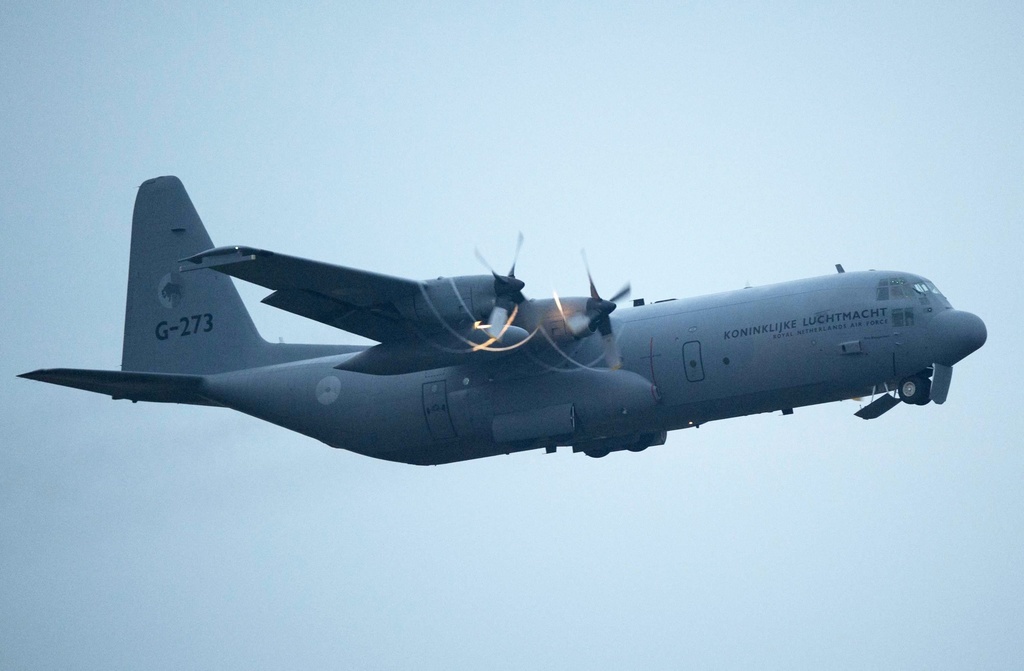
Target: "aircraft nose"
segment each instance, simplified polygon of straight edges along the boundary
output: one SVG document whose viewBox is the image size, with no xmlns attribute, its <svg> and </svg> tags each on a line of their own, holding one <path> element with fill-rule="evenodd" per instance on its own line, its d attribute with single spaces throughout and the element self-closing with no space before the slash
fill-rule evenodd
<svg viewBox="0 0 1024 671">
<path fill-rule="evenodd" d="M 936 362 L 951 366 L 983 346 L 987 339 L 987 329 L 981 318 L 971 313 L 957 310 L 947 310 L 937 315 L 933 321 L 940 345 L 941 356 L 936 358 Z"/>
</svg>

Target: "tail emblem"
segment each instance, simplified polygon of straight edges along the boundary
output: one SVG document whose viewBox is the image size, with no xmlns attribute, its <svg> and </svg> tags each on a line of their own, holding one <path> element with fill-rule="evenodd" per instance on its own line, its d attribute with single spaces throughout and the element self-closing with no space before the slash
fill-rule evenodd
<svg viewBox="0 0 1024 671">
<path fill-rule="evenodd" d="M 167 273 L 161 280 L 158 290 L 157 295 L 160 302 L 164 307 L 170 309 L 175 307 L 180 303 L 182 296 L 182 285 L 176 281 L 178 277 L 172 277 L 172 273 Z"/>
</svg>

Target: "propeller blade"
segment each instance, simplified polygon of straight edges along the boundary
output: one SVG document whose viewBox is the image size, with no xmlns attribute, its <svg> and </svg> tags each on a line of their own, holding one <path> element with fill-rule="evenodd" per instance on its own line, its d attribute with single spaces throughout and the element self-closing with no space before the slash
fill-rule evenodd
<svg viewBox="0 0 1024 671">
<path fill-rule="evenodd" d="M 566 316 L 562 304 L 558 295 L 556 291 L 553 291 L 552 293 L 554 301 L 558 310 L 563 321 L 566 321 Z"/>
<path fill-rule="evenodd" d="M 478 261 L 493 274 L 496 278 L 499 277 L 497 273 L 482 254 L 478 248 L 474 248 L 474 253 Z"/>
<path fill-rule="evenodd" d="M 514 254 L 513 261 L 508 276 L 514 278 L 515 276 L 515 270 L 517 263 L 518 257 L 524 241 L 524 237 L 521 231 L 520 231 L 517 238 L 516 248 Z"/>
<path fill-rule="evenodd" d="M 497 303 L 492 310 L 489 317 L 488 324 L 484 330 L 489 336 L 496 339 L 500 339 L 507 323 L 509 311 Z"/>
<path fill-rule="evenodd" d="M 511 267 L 508 273 L 505 277 L 515 279 L 515 270 L 520 252 L 524 242 L 524 236 L 520 231 L 517 238 L 515 250 Z M 486 259 L 477 246 L 474 250 L 475 256 L 479 262 L 487 268 L 496 279 L 504 277 L 496 272 L 491 264 Z"/>
<path fill-rule="evenodd" d="M 612 330 L 611 323 L 609 315 L 615 310 L 616 305 L 613 303 L 602 301 L 597 310 L 597 316 L 592 318 L 591 323 L 591 327 L 599 332 L 602 336 L 606 336 L 610 334 Z"/>
<path fill-rule="evenodd" d="M 614 334 L 609 330 L 608 334 L 602 335 L 602 343 L 604 352 L 604 356 L 606 363 L 611 370 L 616 370 L 622 367 L 622 360 L 620 351 Z"/>
<path fill-rule="evenodd" d="M 631 291 L 631 287 L 630 283 L 626 283 L 619 292 L 609 299 L 609 302 L 615 303 L 626 298 L 630 295 Z"/>
<path fill-rule="evenodd" d="M 601 300 L 593 280 L 585 250 L 581 249 L 581 255 L 583 260 L 589 283 L 590 295 L 593 300 Z"/>
</svg>

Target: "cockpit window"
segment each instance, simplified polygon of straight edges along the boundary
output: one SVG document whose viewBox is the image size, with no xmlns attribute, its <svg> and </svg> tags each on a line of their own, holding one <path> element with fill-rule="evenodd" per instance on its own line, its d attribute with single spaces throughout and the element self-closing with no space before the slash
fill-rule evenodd
<svg viewBox="0 0 1024 671">
<path fill-rule="evenodd" d="M 879 280 L 876 292 L 876 300 L 880 301 L 917 298 L 919 303 L 923 305 L 930 305 L 933 300 L 937 300 L 940 305 L 945 304 L 945 298 L 932 282 L 916 277 L 887 277 Z"/>
<path fill-rule="evenodd" d="M 932 282 L 918 282 L 913 285 L 914 289 L 917 293 L 922 294 L 933 293 L 937 295 L 942 295 Z"/>
<path fill-rule="evenodd" d="M 885 300 L 911 297 L 913 295 L 909 286 L 906 278 L 900 277 L 892 277 L 890 278 L 885 278 L 879 281 L 876 296 L 876 300 Z"/>
</svg>

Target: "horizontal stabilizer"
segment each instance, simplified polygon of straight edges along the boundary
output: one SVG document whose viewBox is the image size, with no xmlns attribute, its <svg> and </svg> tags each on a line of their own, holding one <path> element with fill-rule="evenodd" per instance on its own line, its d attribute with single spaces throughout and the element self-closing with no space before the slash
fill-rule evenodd
<svg viewBox="0 0 1024 671">
<path fill-rule="evenodd" d="M 874 419 L 880 416 L 900 403 L 900 399 L 894 396 L 888 394 L 884 394 L 867 406 L 856 412 L 855 415 L 864 419 Z"/>
<path fill-rule="evenodd" d="M 201 395 L 204 377 L 195 375 L 60 368 L 38 370 L 19 375 L 19 377 L 110 395 L 114 399 L 127 399 L 137 401 L 176 403 L 200 405 L 221 405 Z"/>
</svg>

